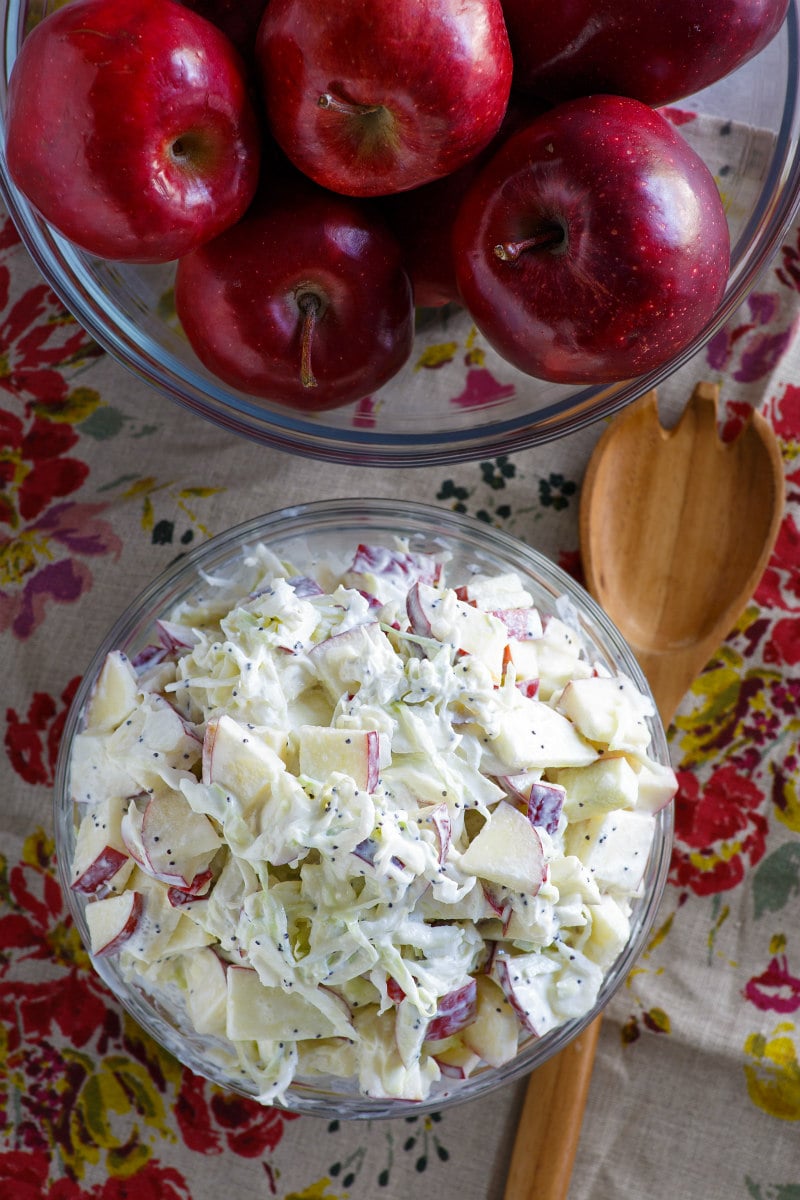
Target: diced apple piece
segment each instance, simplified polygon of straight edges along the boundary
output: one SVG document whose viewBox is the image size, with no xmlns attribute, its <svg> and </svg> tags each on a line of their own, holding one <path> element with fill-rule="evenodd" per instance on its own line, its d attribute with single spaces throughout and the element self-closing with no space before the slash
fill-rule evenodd
<svg viewBox="0 0 800 1200">
<path fill-rule="evenodd" d="M 139 928 L 144 912 L 144 898 L 138 891 L 126 890 L 121 893 L 96 900 L 86 906 L 85 915 L 89 931 L 91 953 L 96 957 L 113 955 L 120 951 L 130 940 Z"/>
<path fill-rule="evenodd" d="M 458 650 L 472 655 L 485 665 L 496 682 L 502 679 L 505 650 L 508 643 L 508 632 L 501 620 L 491 614 L 457 599 L 452 591 L 443 592 L 418 582 L 409 591 L 407 598 L 407 614 L 413 631 L 422 636 L 431 637 Z"/>
<path fill-rule="evenodd" d="M 514 645 L 518 642 L 532 641 L 541 637 L 542 633 L 542 625 L 540 616 L 537 609 L 530 607 L 491 609 L 492 614 L 503 623 L 511 640 L 512 658 Z"/>
<path fill-rule="evenodd" d="M 257 735 L 228 716 L 224 714 L 218 718 L 212 718 L 206 724 L 202 761 L 202 778 L 204 783 L 216 784 L 234 795 L 242 807 L 245 816 L 265 803 L 277 778 L 285 769 L 283 761 L 273 748 Z"/>
<path fill-rule="evenodd" d="M 112 799 L 129 797 L 140 791 L 141 787 L 122 763 L 108 755 L 109 735 L 105 733 L 82 732 L 76 736 L 73 742 L 70 763 L 70 791 L 75 802 L 93 805 L 102 805 Z"/>
<path fill-rule="evenodd" d="M 353 1077 L 357 1068 L 357 1054 L 352 1040 L 341 1037 L 298 1042 L 298 1062 L 297 1071 L 298 1075 L 331 1075 L 339 1077 Z"/>
<path fill-rule="evenodd" d="M 521 695 L 514 707 L 504 714 L 501 730 L 489 742 L 489 751 L 503 766 L 508 775 L 532 768 L 550 768 L 587 765 L 598 757 L 596 749 L 586 741 L 566 717 L 538 699 L 529 699 Z"/>
<path fill-rule="evenodd" d="M 297 732 L 299 764 L 300 773 L 319 782 L 324 781 L 333 772 L 340 772 L 351 777 L 358 788 L 372 793 L 377 788 L 381 769 L 391 763 L 391 755 L 387 736 L 374 730 L 361 730 L 310 725 L 302 725 Z"/>
<path fill-rule="evenodd" d="M 565 837 L 565 852 L 579 857 L 603 891 L 621 891 L 627 894 L 634 893 L 641 881 L 647 863 L 654 832 L 654 819 L 648 814 L 620 810 L 609 814 L 601 815 L 569 825 Z"/>
<path fill-rule="evenodd" d="M 476 979 L 476 1017 L 469 1026 L 463 1030 L 461 1036 L 466 1046 L 491 1067 L 498 1067 L 514 1057 L 518 1047 L 519 1025 L 515 1011 L 499 984 L 488 975 L 479 975 Z"/>
<path fill-rule="evenodd" d="M 541 633 L 541 622 L 538 612 L 532 607 L 533 603 L 531 595 L 525 588 L 517 572 L 507 572 L 494 575 L 475 574 L 458 590 L 461 598 L 468 600 L 488 611 L 519 609 L 524 608 L 535 613 Z"/>
<path fill-rule="evenodd" d="M 557 705 L 559 711 L 567 717 L 587 740 L 612 750 L 640 752 L 648 745 L 651 735 L 646 719 L 655 713 L 651 701 L 637 690 L 631 681 L 624 677 L 593 676 L 585 679 L 572 680 L 565 687 Z"/>
<path fill-rule="evenodd" d="M 604 895 L 598 904 L 590 906 L 592 924 L 589 940 L 582 945 L 586 955 L 605 969 L 610 966 L 627 943 L 630 936 L 630 921 L 614 897 L 610 895 Z"/>
<path fill-rule="evenodd" d="M 91 896 L 108 887 L 119 890 L 133 867 L 133 861 L 130 857 L 121 832 L 121 822 L 128 802 L 116 796 L 87 810 L 79 825 L 72 865 L 71 889 Z"/>
<path fill-rule="evenodd" d="M 212 857 L 223 844 L 209 818 L 203 814 L 194 812 L 182 793 L 171 792 L 150 799 L 143 813 L 141 829 L 141 842 L 145 857 L 145 868 L 166 883 L 192 890 L 195 877 L 207 870 Z"/>
<path fill-rule="evenodd" d="M 624 756 L 611 753 L 582 768 L 565 768 L 554 772 L 555 780 L 566 789 L 565 810 L 570 821 L 580 821 L 592 816 L 618 809 L 632 810 L 637 805 L 638 777 L 636 772 Z"/>
<path fill-rule="evenodd" d="M 441 997 L 438 1002 L 436 1014 L 430 1020 L 425 1031 L 425 1040 L 434 1041 L 443 1040 L 461 1031 L 474 1020 L 477 1010 L 477 988 L 475 978 L 470 978 L 465 984 Z"/>
<path fill-rule="evenodd" d="M 366 680 L 385 680 L 389 689 L 399 678 L 403 669 L 393 648 L 377 622 L 366 622 L 330 636 L 312 647 L 309 657 L 320 681 L 335 703 L 345 693 L 357 690 Z"/>
<path fill-rule="evenodd" d="M 184 971 L 187 988 L 187 1010 L 197 1033 L 223 1037 L 226 1032 L 227 997 L 226 966 L 213 950 L 206 948 L 199 948 L 184 958 Z"/>
<path fill-rule="evenodd" d="M 541 840 L 528 819 L 509 802 L 501 801 L 492 811 L 486 822 L 461 856 L 459 864 L 462 871 L 521 893 L 536 895 L 546 876 L 546 866 Z"/>
<path fill-rule="evenodd" d="M 136 674 L 127 656 L 121 650 L 113 650 L 107 655 L 90 695 L 85 712 L 85 727 L 93 732 L 109 732 L 122 723 L 136 707 L 139 689 Z"/>
<path fill-rule="evenodd" d="M 469 1078 L 472 1073 L 481 1063 L 481 1057 L 460 1039 L 456 1038 L 449 1044 L 434 1048 L 432 1056 L 437 1064 L 443 1077 L 463 1080 Z M 514 1020 L 516 1030 L 516 1017 Z"/>
<path fill-rule="evenodd" d="M 227 1036 L 233 1040 L 271 1039 L 294 1040 L 333 1036 L 338 1032 L 324 1013 L 302 995 L 285 992 L 281 987 L 265 987 L 256 971 L 251 968 L 232 965 L 227 969 L 227 995 L 226 1028 Z"/>
<path fill-rule="evenodd" d="M 674 771 L 671 766 L 664 765 L 652 759 L 648 758 L 640 764 L 637 778 L 638 788 L 637 792 L 636 809 L 640 812 L 654 814 L 669 804 L 678 790 L 678 782 Z"/>
<path fill-rule="evenodd" d="M 179 910 L 169 905 L 166 886 L 137 866 L 130 877 L 129 889 L 141 894 L 143 901 L 143 908 L 135 936 L 129 940 L 125 947 L 126 954 L 146 964 L 154 963 L 165 954 L 170 939 L 182 920 L 186 919 Z"/>
<path fill-rule="evenodd" d="M 196 922 L 190 919 L 185 913 L 181 912 L 177 923 L 161 952 L 162 956 L 171 956 L 195 951 L 210 946 L 216 939 Z"/>
<path fill-rule="evenodd" d="M 515 1012 L 523 1028 L 535 1036 L 542 1036 L 561 1022 L 553 1008 L 551 991 L 558 969 L 558 963 L 546 955 L 536 952 L 512 955 L 498 949 L 492 967 L 493 975 Z"/>
</svg>

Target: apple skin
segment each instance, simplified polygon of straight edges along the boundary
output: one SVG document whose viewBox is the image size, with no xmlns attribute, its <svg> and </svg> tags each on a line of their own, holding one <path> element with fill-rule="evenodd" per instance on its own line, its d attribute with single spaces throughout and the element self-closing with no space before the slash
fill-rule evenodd
<svg viewBox="0 0 800 1200">
<path fill-rule="evenodd" d="M 410 356 L 414 333 L 414 310 L 411 283 L 403 267 L 399 246 L 369 202 L 332 194 L 298 178 L 259 197 L 245 218 L 218 238 L 181 259 L 176 272 L 176 310 L 191 345 L 208 368 L 233 387 L 310 413 L 341 406 L 370 394 L 394 375 Z M 310 341 L 311 384 L 302 376 L 303 300 L 307 296 L 319 307 Z"/>
<path fill-rule="evenodd" d="M 275 138 L 296 166 L 323 187 L 348 195 L 371 196 L 403 191 L 455 171 L 487 145 L 501 125 L 510 93 L 512 61 L 500 0 L 393 0 L 343 0 L 323 5 L 317 0 L 270 0 L 259 29 L 256 56 L 268 120 Z"/>
<path fill-rule="evenodd" d="M 50 14 L 24 41 L 9 82 L 7 153 L 10 176 L 43 217 L 74 243 L 99 257 L 132 262 L 164 262 L 177 258 L 238 220 L 250 203 L 259 179 L 260 129 L 246 86 L 244 64 L 230 42 L 215 26 L 173 0 L 79 0 Z"/>
<path fill-rule="evenodd" d="M 625 94 L 654 106 L 671 103 L 718 81 L 763 49 L 779 30 L 787 14 L 788 0 L 562 0 L 555 6 L 551 0 L 502 0 L 515 66 L 514 84 L 553 102 L 594 93 Z"/>
<path fill-rule="evenodd" d="M 501 355 L 524 372 L 553 382 L 598 384 L 631 378 L 661 365 L 702 331 L 724 295 L 730 264 L 729 230 L 718 189 L 706 165 L 659 113 L 638 101 L 623 97 L 599 96 L 576 99 L 556 106 L 513 135 L 473 181 L 459 212 L 453 234 L 459 293 L 479 329 Z M 544 243 L 513 256 L 515 244 L 539 236 Z"/>
</svg>

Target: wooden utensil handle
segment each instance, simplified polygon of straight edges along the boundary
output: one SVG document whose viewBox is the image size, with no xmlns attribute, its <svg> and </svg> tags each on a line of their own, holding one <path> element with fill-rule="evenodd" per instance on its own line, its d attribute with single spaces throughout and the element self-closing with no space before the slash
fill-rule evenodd
<svg viewBox="0 0 800 1200">
<path fill-rule="evenodd" d="M 598 1016 L 580 1035 L 535 1071 L 530 1080 L 518 1126 L 503 1200 L 565 1200 L 568 1193 L 573 1163 L 576 1154 L 602 1019 Z"/>
</svg>

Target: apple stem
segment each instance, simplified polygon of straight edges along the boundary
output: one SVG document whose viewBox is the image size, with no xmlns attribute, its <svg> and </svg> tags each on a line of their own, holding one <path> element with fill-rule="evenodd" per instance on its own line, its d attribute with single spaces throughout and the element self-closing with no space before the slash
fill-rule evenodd
<svg viewBox="0 0 800 1200">
<path fill-rule="evenodd" d="M 296 301 L 303 318 L 301 350 L 301 382 L 303 387 L 312 388 L 317 386 L 311 363 L 311 355 L 313 339 L 317 320 L 321 307 L 319 297 L 313 293 L 305 293 Z"/>
<path fill-rule="evenodd" d="M 332 110 L 345 115 L 362 116 L 377 112 L 381 109 L 382 105 L 373 105 L 353 103 L 343 100 L 329 92 L 324 92 L 318 99 L 318 106 L 324 108 Z"/>
<path fill-rule="evenodd" d="M 564 240 L 564 231 L 560 225 L 553 223 L 545 226 L 532 237 L 515 242 L 507 242 L 494 245 L 494 254 L 502 261 L 516 261 L 521 254 L 529 250 L 549 249 L 562 244 Z"/>
</svg>

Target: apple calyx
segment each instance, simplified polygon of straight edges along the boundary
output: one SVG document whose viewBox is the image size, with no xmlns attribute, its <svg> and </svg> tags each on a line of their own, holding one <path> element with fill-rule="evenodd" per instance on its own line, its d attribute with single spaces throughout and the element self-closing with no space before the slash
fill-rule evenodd
<svg viewBox="0 0 800 1200">
<path fill-rule="evenodd" d="M 297 305 L 302 317 L 301 350 L 301 362 L 300 367 L 301 381 L 303 388 L 313 388 L 317 386 L 317 381 L 314 375 L 311 358 L 315 330 L 318 318 L 322 312 L 323 306 L 321 299 L 314 291 L 303 291 L 296 298 Z"/>
<path fill-rule="evenodd" d="M 382 104 L 362 103 L 347 100 L 329 91 L 321 94 L 317 102 L 318 106 L 352 120 L 350 135 L 360 142 L 365 154 L 396 153 L 399 148 L 399 143 L 395 118 L 389 108 Z"/>
<path fill-rule="evenodd" d="M 566 244 L 566 233 L 562 226 L 555 222 L 549 222 L 544 225 L 531 237 L 517 241 L 502 242 L 494 246 L 493 251 L 496 257 L 502 261 L 514 262 L 524 253 L 530 251 L 563 249 Z"/>
</svg>

